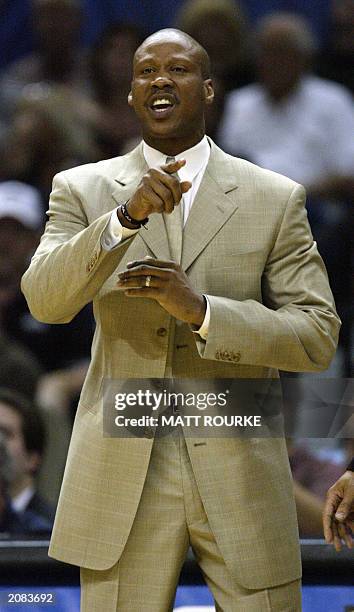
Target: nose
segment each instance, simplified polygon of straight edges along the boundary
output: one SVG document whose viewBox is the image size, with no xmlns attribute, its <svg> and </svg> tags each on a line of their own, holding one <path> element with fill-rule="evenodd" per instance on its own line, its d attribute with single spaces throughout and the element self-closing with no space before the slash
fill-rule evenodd
<svg viewBox="0 0 354 612">
<path fill-rule="evenodd" d="M 161 76 L 157 76 L 152 82 L 151 85 L 156 87 L 160 89 L 171 86 L 172 82 L 170 78 L 169 77 L 160 75 Z"/>
</svg>

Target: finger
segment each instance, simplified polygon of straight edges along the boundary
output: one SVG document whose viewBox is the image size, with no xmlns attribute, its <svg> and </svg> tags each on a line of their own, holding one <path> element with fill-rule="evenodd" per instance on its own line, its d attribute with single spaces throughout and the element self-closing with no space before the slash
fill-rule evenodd
<svg viewBox="0 0 354 612">
<path fill-rule="evenodd" d="M 322 516 L 323 524 L 324 535 L 327 543 L 331 543 L 333 539 L 332 526 L 332 521 L 336 506 L 335 501 L 329 493 L 324 507 Z"/>
<path fill-rule="evenodd" d="M 342 523 L 337 523 L 337 525 L 338 535 L 341 540 L 345 542 L 347 533 L 345 525 Z"/>
<path fill-rule="evenodd" d="M 118 288 L 123 290 L 133 288 L 160 288 L 164 282 L 164 280 L 155 276 L 151 276 L 150 276 L 150 280 L 148 285 L 146 284 L 148 276 L 135 276 L 130 278 L 120 279 L 117 284 Z"/>
<path fill-rule="evenodd" d="M 171 261 L 167 261 L 151 258 L 150 258 L 148 262 L 148 266 L 152 266 L 158 268 L 166 268 L 175 269 L 179 266 L 174 261 L 170 260 Z M 146 267 L 147 263 L 146 260 L 135 260 L 127 263 L 127 268 L 130 269 L 136 267 L 140 265 L 145 265 Z"/>
<path fill-rule="evenodd" d="M 341 550 L 342 546 L 340 538 L 338 532 L 337 523 L 335 522 L 332 523 L 333 539 L 333 543 L 336 551 L 338 552 Z"/>
<path fill-rule="evenodd" d="M 144 277 L 145 280 L 147 276 L 152 276 L 160 278 L 168 278 L 170 270 L 158 268 L 153 266 L 150 267 L 148 264 L 145 263 L 138 266 L 122 272 L 118 274 L 119 281 L 124 281 L 128 279 L 140 277 Z"/>
<path fill-rule="evenodd" d="M 182 194 L 187 192 L 192 186 L 192 183 L 188 181 L 184 181 L 180 183 L 180 187 L 182 192 Z"/>
<path fill-rule="evenodd" d="M 175 173 L 186 164 L 186 160 L 185 159 L 181 159 L 179 160 L 175 160 L 175 161 L 168 164 L 161 165 L 160 167 L 163 171 L 168 173 L 169 174 L 173 174 Z"/>
<path fill-rule="evenodd" d="M 348 500 L 346 495 L 345 495 L 342 501 L 339 505 L 335 514 L 336 521 L 337 520 L 341 522 L 342 522 L 346 519 L 350 512 L 351 506 L 351 505 Z"/>
<path fill-rule="evenodd" d="M 151 180 L 158 182 L 163 185 L 171 191 L 173 203 L 176 204 L 180 202 L 182 194 L 181 184 L 177 176 L 171 176 L 165 173 L 152 169 L 151 172 Z"/>
<path fill-rule="evenodd" d="M 151 185 L 145 185 L 145 196 L 148 199 L 149 203 L 153 208 L 156 212 L 161 212 L 161 214 L 164 210 L 164 201 L 154 189 L 152 189 Z"/>
<path fill-rule="evenodd" d="M 147 287 L 143 288 L 140 288 L 128 289 L 124 292 L 127 297 L 140 297 L 152 299 L 156 299 L 157 300 L 160 296 L 159 290 L 156 288 Z"/>
<path fill-rule="evenodd" d="M 150 183 L 151 187 L 154 191 L 161 199 L 163 203 L 163 211 L 168 213 L 172 212 L 176 203 L 180 201 L 182 194 L 178 181 L 176 181 L 176 185 L 168 184 L 167 185 L 165 181 L 152 179 Z"/>
<path fill-rule="evenodd" d="M 332 521 L 331 516 L 325 516 L 327 517 L 323 517 L 323 524 L 324 536 L 327 543 L 329 544 L 333 542 Z"/>
</svg>

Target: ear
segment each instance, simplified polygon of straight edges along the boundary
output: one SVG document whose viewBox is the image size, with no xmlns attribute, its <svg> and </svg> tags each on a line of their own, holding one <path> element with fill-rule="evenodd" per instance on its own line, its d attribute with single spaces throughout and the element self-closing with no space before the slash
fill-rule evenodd
<svg viewBox="0 0 354 612">
<path fill-rule="evenodd" d="M 207 105 L 209 105 L 213 103 L 214 97 L 214 89 L 213 84 L 211 79 L 206 79 L 204 82 L 204 100 Z"/>
<path fill-rule="evenodd" d="M 128 95 L 128 104 L 129 106 L 133 106 L 133 98 L 131 90 Z"/>
</svg>

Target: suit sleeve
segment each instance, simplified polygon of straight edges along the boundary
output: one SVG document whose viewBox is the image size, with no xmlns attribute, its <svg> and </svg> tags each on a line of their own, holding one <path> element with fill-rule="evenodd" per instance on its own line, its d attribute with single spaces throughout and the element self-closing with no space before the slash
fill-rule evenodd
<svg viewBox="0 0 354 612">
<path fill-rule="evenodd" d="M 205 359 L 227 361 L 242 364 L 271 367 L 287 371 L 320 371 L 328 367 L 336 349 L 340 324 L 336 311 L 325 268 L 310 231 L 305 208 L 305 189 L 297 184 L 291 192 L 272 250 L 269 254 L 262 278 L 263 303 L 252 300 L 237 301 L 223 297 L 208 295 L 210 306 L 210 324 L 206 341 L 197 338 L 198 353 Z"/>
<path fill-rule="evenodd" d="M 29 267 L 22 278 L 21 287 L 33 316 L 40 321 L 47 323 L 68 323 L 88 303 L 92 301 L 106 279 L 113 273 L 134 237 L 126 240 L 110 251 L 104 250 L 101 245 L 102 234 L 109 223 L 111 212 L 104 214 L 89 225 L 79 197 L 72 190 L 64 172 L 54 176 L 53 187 L 50 199 L 47 224 L 39 246 L 32 259 Z"/>
</svg>

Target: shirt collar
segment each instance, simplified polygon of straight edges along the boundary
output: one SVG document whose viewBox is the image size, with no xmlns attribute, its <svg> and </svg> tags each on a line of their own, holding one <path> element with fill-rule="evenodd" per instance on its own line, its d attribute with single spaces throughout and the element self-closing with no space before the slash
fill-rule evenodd
<svg viewBox="0 0 354 612">
<path fill-rule="evenodd" d="M 178 173 L 179 176 L 182 181 L 188 181 L 192 182 L 200 171 L 205 168 L 208 162 L 210 154 L 210 146 L 205 134 L 201 141 L 189 149 L 176 155 L 176 160 L 183 159 L 187 160 L 185 166 L 180 169 Z M 165 164 L 166 159 L 166 155 L 148 145 L 144 140 L 143 142 L 143 154 L 146 162 L 149 167 L 155 167 Z"/>
</svg>

